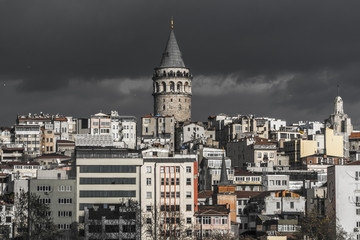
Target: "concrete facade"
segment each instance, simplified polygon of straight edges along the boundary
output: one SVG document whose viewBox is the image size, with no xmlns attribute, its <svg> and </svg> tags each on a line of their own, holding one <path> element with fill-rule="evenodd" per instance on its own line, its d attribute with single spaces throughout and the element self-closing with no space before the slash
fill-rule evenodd
<svg viewBox="0 0 360 240">
<path fill-rule="evenodd" d="M 100 148 L 83 147 L 76 149 L 76 171 L 77 193 L 77 203 L 76 208 L 77 216 L 76 218 L 81 225 L 84 221 L 83 217 L 85 207 L 89 208 L 97 205 L 103 207 L 120 204 L 120 199 L 132 199 L 140 201 L 140 168 L 143 163 L 140 151 L 119 149 L 108 147 Z"/>
<path fill-rule="evenodd" d="M 72 239 L 71 232 L 76 226 L 76 180 L 74 179 L 68 179 L 66 171 L 60 171 L 56 170 L 52 171 L 48 170 L 40 171 L 39 170 L 37 179 L 29 179 L 29 192 L 38 195 L 40 203 L 48 204 L 54 224 L 58 227 L 59 233 L 63 239 Z"/>
</svg>

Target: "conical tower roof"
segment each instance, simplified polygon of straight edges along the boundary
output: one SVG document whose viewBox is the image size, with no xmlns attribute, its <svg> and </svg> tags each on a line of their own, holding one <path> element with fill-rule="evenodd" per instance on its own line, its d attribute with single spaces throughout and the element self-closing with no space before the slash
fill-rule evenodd
<svg viewBox="0 0 360 240">
<path fill-rule="evenodd" d="M 168 41 L 161 60 L 159 68 L 174 67 L 185 68 L 185 66 L 184 62 L 182 58 L 182 55 L 176 40 L 175 34 L 173 29 L 171 29 Z"/>
<path fill-rule="evenodd" d="M 217 185 L 227 186 L 225 185 L 230 185 L 230 180 L 229 182 L 228 177 L 226 169 L 225 155 L 223 152 L 222 161 L 221 172 L 219 184 Z"/>
</svg>

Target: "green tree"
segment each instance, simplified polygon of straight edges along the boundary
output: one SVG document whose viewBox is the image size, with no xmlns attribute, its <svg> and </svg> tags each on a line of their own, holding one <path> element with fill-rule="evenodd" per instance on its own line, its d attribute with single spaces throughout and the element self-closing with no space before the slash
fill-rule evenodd
<svg viewBox="0 0 360 240">
<path fill-rule="evenodd" d="M 55 239 L 57 234 L 57 229 L 50 214 L 50 207 L 46 204 L 40 203 L 39 198 L 36 194 L 30 193 L 20 189 L 20 192 L 16 194 L 15 203 L 15 217 L 14 221 L 17 232 L 17 239 L 30 240 L 46 240 Z"/>
</svg>

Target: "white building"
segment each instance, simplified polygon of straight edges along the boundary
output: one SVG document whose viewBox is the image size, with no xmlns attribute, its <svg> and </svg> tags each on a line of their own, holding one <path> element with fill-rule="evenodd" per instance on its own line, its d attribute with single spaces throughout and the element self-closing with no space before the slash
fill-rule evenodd
<svg viewBox="0 0 360 240">
<path fill-rule="evenodd" d="M 163 157 L 154 155 L 151 157 L 143 157 L 144 164 L 141 169 L 141 205 L 147 224 L 143 225 L 143 229 L 147 229 L 144 233 L 143 239 L 157 239 L 174 234 L 175 228 L 176 224 L 181 224 L 181 231 L 186 231 L 185 236 L 192 236 L 192 232 L 194 221 L 194 215 L 197 205 L 197 159 L 196 155 L 176 155 L 173 157 Z M 147 150 L 147 155 L 150 155 Z"/>
<path fill-rule="evenodd" d="M 355 237 L 354 239 L 360 239 L 360 162 L 356 161 L 348 165 L 338 165 L 330 166 L 327 171 L 327 186 L 328 198 L 326 203 L 328 216 L 336 218 L 336 224 L 344 229 L 349 234 Z"/>
<path fill-rule="evenodd" d="M 272 191 L 285 190 L 289 190 L 289 175 L 280 175 L 274 174 L 276 175 L 266 175 L 262 177 L 264 187 L 264 191 Z"/>
<path fill-rule="evenodd" d="M 77 219 L 81 225 L 84 223 L 84 207 L 90 208 L 94 206 L 99 206 L 104 207 L 120 205 L 120 199 L 124 198 L 128 198 L 140 201 L 140 168 L 143 163 L 140 152 L 133 150 L 127 150 L 108 147 L 102 148 L 83 147 L 76 149 L 76 157 L 77 207 L 76 205 Z"/>
</svg>

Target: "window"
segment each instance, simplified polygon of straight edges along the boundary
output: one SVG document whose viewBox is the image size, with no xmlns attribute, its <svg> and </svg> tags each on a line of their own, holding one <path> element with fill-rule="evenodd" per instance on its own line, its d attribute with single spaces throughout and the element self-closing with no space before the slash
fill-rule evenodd
<svg viewBox="0 0 360 240">
<path fill-rule="evenodd" d="M 261 158 L 262 157 L 262 153 L 260 152 L 258 152 L 257 156 L 258 154 L 258 158 Z"/>
<path fill-rule="evenodd" d="M 147 186 L 151 186 L 151 178 L 147 178 L 146 181 Z"/>
<path fill-rule="evenodd" d="M 192 171 L 191 170 L 191 166 L 187 166 L 186 169 L 186 173 L 191 173 Z"/>
<path fill-rule="evenodd" d="M 176 178 L 176 185 L 180 185 L 180 183 L 179 178 Z"/>
<path fill-rule="evenodd" d="M 42 198 L 38 199 L 39 203 L 43 204 L 47 204 L 51 203 L 51 199 L 48 198 L 44 199 L 40 199 Z"/>
<path fill-rule="evenodd" d="M 187 178 L 186 181 L 186 185 L 191 185 L 191 178 Z"/>
<path fill-rule="evenodd" d="M 282 180 L 282 185 L 287 185 L 287 181 L 286 180 Z"/>
<path fill-rule="evenodd" d="M 47 192 L 51 191 L 51 186 L 37 186 L 37 191 L 42 192 Z"/>
<path fill-rule="evenodd" d="M 187 191 L 189 192 L 186 192 L 186 198 L 191 198 L 191 192 Z"/>
<path fill-rule="evenodd" d="M 171 185 L 175 185 L 175 179 L 173 178 L 171 178 Z"/>
<path fill-rule="evenodd" d="M 66 185 L 62 185 L 58 186 L 58 191 L 63 192 L 71 192 L 72 190 L 72 186 Z"/>
<path fill-rule="evenodd" d="M 356 215 L 360 215 L 360 208 L 359 208 L 357 209 L 356 210 Z"/>
<path fill-rule="evenodd" d="M 276 202 L 276 208 L 279 209 L 280 209 L 280 202 Z"/>
<path fill-rule="evenodd" d="M 207 216 L 203 216 L 202 219 L 202 224 L 211 224 L 211 217 Z"/>
<path fill-rule="evenodd" d="M 192 236 L 192 230 L 188 229 L 186 232 L 188 237 Z"/>
<path fill-rule="evenodd" d="M 161 178 L 161 185 L 164 185 L 164 178 Z"/>
<path fill-rule="evenodd" d="M 151 199 L 152 197 L 152 192 L 146 192 L 146 197 L 147 199 Z"/>
<path fill-rule="evenodd" d="M 6 217 L 6 222 L 9 223 L 10 223 L 12 218 L 9 216 Z"/>
<path fill-rule="evenodd" d="M 187 218 L 186 221 L 187 224 L 191 224 L 192 222 L 191 218 Z"/>
<path fill-rule="evenodd" d="M 85 198 L 92 197 L 96 198 L 103 197 L 136 197 L 136 191 L 132 191 L 116 190 L 111 191 L 101 190 L 81 190 L 80 193 L 80 198 Z"/>
<path fill-rule="evenodd" d="M 146 166 L 146 173 L 151 173 L 152 171 L 152 167 L 150 166 Z"/>
<path fill-rule="evenodd" d="M 290 202 L 290 208 L 293 209 L 294 207 L 294 202 Z"/>
<path fill-rule="evenodd" d="M 72 215 L 72 211 L 58 211 L 58 217 L 71 217 Z"/>
<path fill-rule="evenodd" d="M 179 173 L 180 171 L 180 167 L 177 166 L 176 168 L 176 172 Z"/>
<path fill-rule="evenodd" d="M 72 198 L 59 198 L 58 201 L 59 204 L 72 204 Z"/>
<path fill-rule="evenodd" d="M 146 218 L 146 223 L 148 224 L 152 224 L 152 219 L 150 218 Z"/>
<path fill-rule="evenodd" d="M 152 211 L 152 207 L 153 206 L 150 205 L 146 206 L 146 211 Z"/>
<path fill-rule="evenodd" d="M 186 207 L 186 211 L 192 211 L 192 207 L 191 204 L 187 204 Z"/>
</svg>

